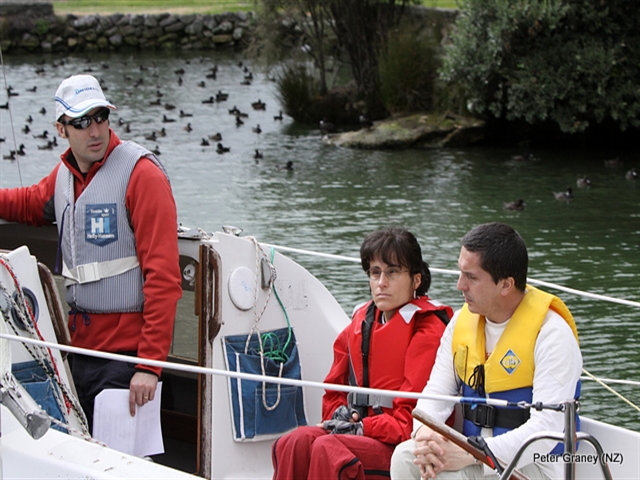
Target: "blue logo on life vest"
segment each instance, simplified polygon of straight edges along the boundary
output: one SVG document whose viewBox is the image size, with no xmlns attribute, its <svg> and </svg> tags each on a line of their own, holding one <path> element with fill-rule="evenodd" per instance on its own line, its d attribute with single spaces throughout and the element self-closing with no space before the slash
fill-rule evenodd
<svg viewBox="0 0 640 480">
<path fill-rule="evenodd" d="M 85 241 L 99 246 L 103 246 L 118 240 L 117 223 L 117 212 L 116 203 L 111 204 L 92 204 L 86 206 L 85 223 Z"/>
<path fill-rule="evenodd" d="M 512 350 L 508 350 L 500 361 L 500 363 L 505 370 L 506 370 L 508 374 L 512 374 L 520 364 L 522 362 Z"/>
</svg>

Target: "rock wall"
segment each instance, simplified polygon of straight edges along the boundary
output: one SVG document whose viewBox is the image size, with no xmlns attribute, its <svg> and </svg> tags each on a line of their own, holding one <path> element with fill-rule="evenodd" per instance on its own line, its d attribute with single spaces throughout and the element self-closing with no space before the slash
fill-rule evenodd
<svg viewBox="0 0 640 480">
<path fill-rule="evenodd" d="M 5 53 L 22 52 L 71 52 L 116 51 L 131 49 L 158 49 L 162 50 L 183 49 L 203 50 L 242 45 L 249 39 L 254 17 L 252 12 L 241 12 L 210 15 L 193 14 L 187 15 L 177 15 L 166 13 L 149 15 L 145 14 L 114 14 L 106 16 L 93 15 L 79 16 L 72 15 L 55 16 L 51 4 L 31 2 L 16 6 L 15 0 L 0 3 L 0 46 Z"/>
<path fill-rule="evenodd" d="M 241 12 L 210 15 L 195 14 L 179 15 L 166 13 L 156 14 L 114 14 L 106 16 L 93 15 L 79 16 L 74 15 L 56 16 L 51 3 L 45 0 L 0 0 L 0 47 L 4 53 L 35 52 L 61 52 L 121 51 L 129 49 L 147 49 L 170 50 L 180 49 L 205 50 L 228 47 L 244 47 L 250 42 L 255 21 L 253 12 Z M 420 22 L 442 41 L 455 20 L 457 12 L 453 10 L 414 8 L 409 12 L 414 21 Z M 282 25 L 284 36 L 300 33 L 293 22 L 283 20 Z"/>
</svg>

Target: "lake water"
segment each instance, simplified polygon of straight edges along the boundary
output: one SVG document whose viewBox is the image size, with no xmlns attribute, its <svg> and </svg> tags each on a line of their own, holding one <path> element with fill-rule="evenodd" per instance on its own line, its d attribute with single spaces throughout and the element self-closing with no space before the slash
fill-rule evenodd
<svg viewBox="0 0 640 480">
<path fill-rule="evenodd" d="M 289 118 L 274 120 L 280 109 L 273 81 L 240 54 L 228 51 L 197 54 L 98 55 L 66 58 L 47 56 L 4 57 L 4 79 L 20 95 L 9 98 L 11 109 L 0 109 L 0 147 L 3 157 L 22 142 L 27 154 L 16 161 L 0 161 L 0 188 L 34 183 L 54 168 L 65 142 L 51 150 L 41 150 L 47 140 L 33 138 L 46 130 L 52 139 L 54 113 L 53 95 L 62 78 L 87 70 L 104 81 L 107 96 L 119 109 L 112 114 L 112 125 L 121 138 L 134 140 L 152 149 L 156 148 L 171 177 L 182 224 L 212 232 L 225 225 L 234 225 L 263 242 L 356 257 L 363 237 L 373 229 L 393 223 L 407 226 L 420 239 L 425 259 L 435 268 L 456 269 L 460 238 L 475 224 L 499 220 L 513 225 L 526 240 L 530 254 L 530 277 L 584 290 L 640 302 L 640 181 L 625 180 L 625 172 L 632 167 L 640 168 L 639 151 L 618 151 L 615 145 L 603 151 L 573 148 L 533 149 L 534 160 L 520 161 L 511 157 L 525 152 L 518 148 L 476 148 L 424 151 L 358 151 L 324 145 L 317 127 L 297 125 Z M 559 292 L 577 319 L 586 370 L 600 377 L 640 380 L 640 309 L 588 299 Z M 368 297 L 368 283 L 358 264 L 291 255 L 322 280 L 348 313 L 354 304 Z M 583 413 L 640 431 L 640 413 L 590 381 L 583 386 Z M 430 295 L 457 308 L 462 302 L 453 276 L 434 274 Z M 219 132 L 229 153 L 216 154 L 216 141 L 201 147 L 202 139 Z M 611 385 L 635 404 L 640 403 L 639 387 Z M 572 185 L 575 198 L 568 202 L 556 200 L 551 192 L 563 190 Z M 524 212 L 505 211 L 503 202 L 524 199 Z M 211 104 L 201 103 L 220 90 L 230 95 L 228 101 Z M 240 127 L 229 112 L 234 106 L 248 114 Z M 593 184 L 590 188 L 577 188 L 578 175 L 587 175 Z M 624 165 L 618 168 L 605 168 L 604 161 L 618 156 Z M 245 65 L 253 74 L 252 85 L 242 85 Z M 144 137 L 165 127 L 166 135 L 150 141 Z M 266 103 L 265 111 L 255 111 L 250 104 L 259 100 Z M 216 80 L 205 77 L 214 64 L 219 66 Z M 22 133 L 28 114 L 33 117 L 29 133 Z M 293 172 L 277 169 L 292 160 Z M 119 118 L 130 125 L 129 134 L 118 122 Z M 260 160 L 253 159 L 256 148 L 264 155 Z M 8 101 L 2 87 L 0 105 Z M 163 114 L 176 121 L 163 124 Z M 179 110 L 194 116 L 180 118 Z"/>
</svg>

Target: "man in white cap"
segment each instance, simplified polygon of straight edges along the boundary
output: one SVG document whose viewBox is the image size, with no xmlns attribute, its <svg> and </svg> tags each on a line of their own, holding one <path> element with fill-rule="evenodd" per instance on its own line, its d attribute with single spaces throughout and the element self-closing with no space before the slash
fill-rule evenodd
<svg viewBox="0 0 640 480">
<path fill-rule="evenodd" d="M 154 360 L 166 360 L 171 343 L 177 303 L 182 294 L 177 239 L 177 212 L 167 174 L 154 153 L 132 142 L 122 142 L 109 126 L 109 113 L 117 108 L 107 100 L 98 81 L 92 75 L 75 75 L 63 80 L 56 93 L 56 128 L 60 137 L 68 140 L 69 146 L 52 172 L 38 183 L 28 187 L 0 190 L 0 218 L 33 225 L 57 224 L 60 239 L 58 256 L 62 261 L 55 268 L 66 277 L 66 299 L 71 308 L 68 323 L 73 346 L 142 357 Z M 77 393 L 92 429 L 94 397 L 105 388 L 130 388 L 129 405 L 131 416 L 135 415 L 136 405 L 141 406 L 154 399 L 160 368 L 72 354 L 70 362 Z"/>
</svg>

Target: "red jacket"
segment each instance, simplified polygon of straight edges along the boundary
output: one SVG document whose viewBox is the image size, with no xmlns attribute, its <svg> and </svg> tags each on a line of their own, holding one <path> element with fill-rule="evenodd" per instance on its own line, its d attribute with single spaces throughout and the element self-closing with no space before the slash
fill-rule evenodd
<svg viewBox="0 0 640 480">
<path fill-rule="evenodd" d="M 385 324 L 380 323 L 381 312 L 376 310 L 376 317 L 371 328 L 369 354 L 369 387 L 374 388 L 404 391 L 421 392 L 428 380 L 445 327 L 445 323 L 432 312 L 436 310 L 444 310 L 450 319 L 453 313 L 451 307 L 434 305 L 425 297 L 420 297 L 409 302 L 420 308 L 407 323 L 399 311 Z M 334 360 L 329 373 L 325 379 L 325 383 L 349 384 L 350 363 L 353 367 L 358 385 L 362 386 L 363 363 L 361 354 L 362 326 L 370 302 L 355 311 L 351 323 L 339 335 L 334 344 Z M 364 435 L 392 445 L 397 444 L 409 438 L 413 426 L 412 411 L 416 404 L 416 400 L 400 398 L 394 398 L 393 408 L 384 408 L 382 414 L 375 415 L 370 408 L 370 414 L 363 419 Z M 347 405 L 347 393 L 327 390 L 323 398 L 323 420 L 330 419 L 335 410 L 342 405 Z"/>
<path fill-rule="evenodd" d="M 145 298 L 143 312 L 137 313 L 90 314 L 90 322 L 83 322 L 81 316 L 70 316 L 69 321 L 72 344 L 78 347 L 110 352 L 134 351 L 141 357 L 156 360 L 166 360 L 171 346 L 177 303 L 182 294 L 177 237 L 177 211 L 171 188 L 164 174 L 151 160 L 141 159 L 133 170 L 127 189 L 125 203 L 128 211 L 136 242 L 137 254 L 144 279 L 143 293 Z M 0 218 L 36 226 L 50 224 L 55 220 L 53 197 L 59 163 L 49 175 L 36 184 L 28 187 L 9 189 L 0 189 Z M 69 162 L 70 148 L 61 155 L 61 159 L 73 174 L 75 178 L 75 194 L 77 198 L 121 140 L 111 129 L 109 145 L 103 160 L 94 164 L 85 177 Z M 160 374 L 160 368 L 137 365 L 138 368 Z"/>
</svg>

